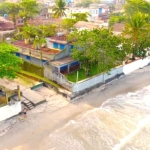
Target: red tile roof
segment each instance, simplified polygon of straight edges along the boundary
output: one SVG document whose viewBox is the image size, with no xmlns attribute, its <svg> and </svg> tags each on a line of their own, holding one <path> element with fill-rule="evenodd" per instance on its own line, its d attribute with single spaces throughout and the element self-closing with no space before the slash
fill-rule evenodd
<svg viewBox="0 0 150 150">
<path fill-rule="evenodd" d="M 54 42 L 65 44 L 67 43 L 67 35 L 62 35 L 60 36 L 56 35 L 51 37 L 50 36 L 49 41 Z"/>
<path fill-rule="evenodd" d="M 14 28 L 13 22 L 10 21 L 4 18 L 5 17 L 0 17 L 0 31 L 13 30 Z"/>
<path fill-rule="evenodd" d="M 113 31 L 118 32 L 122 32 L 125 28 L 125 24 L 121 23 L 115 23 L 113 27 Z"/>
</svg>

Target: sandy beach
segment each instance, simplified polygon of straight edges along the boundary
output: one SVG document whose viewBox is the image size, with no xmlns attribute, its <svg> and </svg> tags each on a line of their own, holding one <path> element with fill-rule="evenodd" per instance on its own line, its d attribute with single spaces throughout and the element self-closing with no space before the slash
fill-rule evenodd
<svg viewBox="0 0 150 150">
<path fill-rule="evenodd" d="M 81 115 L 87 111 L 92 109 L 96 107 L 100 107 L 103 102 L 110 98 L 112 98 L 118 95 L 130 92 L 134 92 L 141 89 L 146 86 L 150 85 L 150 65 L 134 72 L 133 73 L 112 82 L 106 85 L 104 91 L 102 87 L 96 89 L 84 96 L 71 103 L 67 101 L 68 100 L 51 90 L 45 91 L 49 89 L 44 88 L 38 91 L 41 95 L 45 96 L 47 102 L 35 108 L 27 113 L 27 117 L 25 120 L 21 121 L 16 117 L 0 123 L 1 129 L 8 126 L 8 131 L 4 135 L 0 135 L 0 150 L 50 150 L 45 147 L 45 143 L 50 134 L 66 125 L 69 121 L 73 120 Z"/>
</svg>

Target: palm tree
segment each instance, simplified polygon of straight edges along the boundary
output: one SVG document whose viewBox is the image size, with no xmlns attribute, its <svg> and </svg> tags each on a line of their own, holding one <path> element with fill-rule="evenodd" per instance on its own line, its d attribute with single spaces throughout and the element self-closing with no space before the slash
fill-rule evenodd
<svg viewBox="0 0 150 150">
<path fill-rule="evenodd" d="M 71 17 L 75 19 L 76 22 L 81 21 L 88 21 L 88 17 L 91 15 L 87 12 L 83 13 L 75 13 L 71 14 Z"/>
<path fill-rule="evenodd" d="M 132 16 L 134 14 L 138 12 L 146 13 L 150 14 L 150 6 L 149 2 L 148 2 L 145 0 L 126 0 L 126 3 L 124 7 L 125 11 L 125 12 L 128 16 Z"/>
<path fill-rule="evenodd" d="M 135 55 L 136 55 L 138 51 L 143 50 L 142 47 L 139 46 L 143 44 L 141 43 L 146 41 L 143 40 L 145 40 L 145 36 L 148 35 L 147 38 L 149 35 L 149 27 L 148 23 L 149 15 L 141 13 L 142 12 L 139 12 L 135 14 L 130 17 L 125 26 L 125 30 L 123 34 L 128 36 L 131 39 L 132 43 L 132 59 L 135 59 Z M 142 49 L 139 49 L 140 48 Z"/>
<path fill-rule="evenodd" d="M 57 0 L 55 1 L 56 5 L 52 10 L 54 12 L 54 16 L 57 18 L 61 18 L 62 16 L 66 16 L 65 10 L 67 9 L 66 6 L 66 2 L 62 0 Z"/>
<path fill-rule="evenodd" d="M 37 30 L 35 26 L 27 25 L 23 26 L 25 27 L 19 28 L 19 31 L 16 35 L 16 36 L 20 35 L 24 37 L 23 38 L 25 42 L 25 44 L 30 44 L 32 37 L 33 39 L 36 35 L 36 31 L 37 33 L 36 29 Z"/>
</svg>

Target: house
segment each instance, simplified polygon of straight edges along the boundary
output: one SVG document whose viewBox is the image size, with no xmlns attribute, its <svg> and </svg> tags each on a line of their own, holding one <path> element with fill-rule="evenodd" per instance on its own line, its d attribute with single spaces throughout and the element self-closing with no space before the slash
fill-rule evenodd
<svg viewBox="0 0 150 150">
<path fill-rule="evenodd" d="M 40 14 L 42 15 L 35 18 L 30 18 L 32 19 L 28 20 L 28 24 L 38 26 L 39 25 L 54 24 L 58 24 L 61 20 L 62 19 L 58 19 L 52 18 L 51 14 L 47 13 L 42 13 L 44 14 Z M 22 26 L 24 26 L 24 20 L 22 18 L 18 17 L 17 17 L 16 21 L 16 25 L 17 27 Z"/>
<path fill-rule="evenodd" d="M 113 26 L 113 33 L 116 35 L 121 34 L 125 28 L 125 24 L 123 23 L 115 23 Z"/>
<path fill-rule="evenodd" d="M 74 28 L 78 29 L 79 30 L 85 30 L 83 29 L 91 30 L 95 28 L 98 28 L 99 26 L 99 24 L 97 23 L 90 22 L 82 21 L 78 21 L 75 25 L 74 23 Z"/>
<path fill-rule="evenodd" d="M 108 14 L 109 12 L 109 7 L 104 4 L 91 4 L 89 8 L 89 13 L 91 17 L 90 16 L 90 21 L 94 21 L 100 18 L 99 17 L 99 16 L 106 13 Z"/>
<path fill-rule="evenodd" d="M 67 8 L 65 12 L 66 16 L 63 17 L 65 18 L 71 18 L 71 14 L 78 13 L 89 13 L 89 9 L 87 8 L 71 7 L 68 9 Z"/>
<path fill-rule="evenodd" d="M 44 65 L 46 65 L 46 67 L 50 67 L 50 68 L 49 72 L 46 73 L 51 74 L 51 78 L 50 79 L 54 80 L 54 76 L 52 74 L 60 73 L 64 75 L 68 74 L 77 70 L 80 69 L 80 65 L 79 61 L 75 60 L 72 60 L 74 59 L 70 56 L 68 56 L 57 60 L 55 60 L 48 62 Z M 46 72 L 46 70 L 43 71 Z"/>
<path fill-rule="evenodd" d="M 72 47 L 72 45 L 71 45 L 67 42 L 66 35 L 60 35 L 63 33 L 58 33 L 57 35 L 50 37 L 46 38 L 47 46 L 45 47 L 43 47 L 39 50 L 35 49 L 33 45 L 34 44 L 24 44 L 26 43 L 22 40 L 13 42 L 12 44 L 18 48 L 19 50 L 20 51 L 16 52 L 16 56 L 23 58 L 24 60 L 35 64 L 41 66 L 46 62 L 48 61 L 49 62 L 55 60 L 61 59 L 65 57 L 70 56 L 70 51 Z"/>
<path fill-rule="evenodd" d="M 48 47 L 51 48 L 58 49 L 61 51 L 57 54 L 56 54 L 54 59 L 46 62 L 44 65 L 44 72 L 45 76 L 51 79 L 52 80 L 56 81 L 55 78 L 55 73 L 65 74 L 63 75 L 65 75 L 75 71 L 79 69 L 80 68 L 80 64 L 77 60 L 73 60 L 73 59 L 70 55 L 71 50 L 73 47 L 73 45 L 69 44 L 67 40 L 67 35 L 61 32 L 60 32 L 56 35 L 52 37 L 46 38 Z"/>
<path fill-rule="evenodd" d="M 63 18 L 70 18 L 72 17 L 71 14 L 78 13 L 89 13 L 89 15 L 87 19 L 89 20 L 87 21 L 94 21 L 98 19 L 99 19 L 99 15 L 103 14 L 104 13 L 109 12 L 109 7 L 108 7 L 104 4 L 91 4 L 89 8 L 77 7 L 70 7 L 67 9 L 65 11 L 66 16 L 63 16 Z M 52 8 L 50 8 L 49 7 L 48 12 L 52 14 L 55 12 L 52 12 Z"/>
<path fill-rule="evenodd" d="M 59 49 L 55 49 L 44 47 L 39 50 L 35 49 L 33 46 L 33 44 L 25 44 L 25 42 L 23 41 L 16 41 L 12 43 L 15 46 L 20 50 L 17 53 L 16 51 L 16 56 L 20 57 L 26 61 L 30 62 L 37 65 L 41 66 L 47 61 L 54 60 L 56 54 L 57 56 L 57 54 L 61 52 L 60 51 Z"/>
<path fill-rule="evenodd" d="M 71 49 L 73 48 L 73 45 L 69 44 L 67 40 L 67 36 L 66 34 L 62 32 L 58 32 L 56 35 L 48 38 L 46 38 L 47 44 L 49 48 L 59 49 L 60 51 L 60 53 L 55 56 L 55 60 L 57 60 L 65 57 L 70 56 Z"/>
<path fill-rule="evenodd" d="M 3 17 L 0 17 L 0 31 L 14 30 L 14 26 L 12 21 L 10 21 Z"/>
<path fill-rule="evenodd" d="M 16 25 L 17 27 L 24 26 L 24 20 L 22 18 L 18 17 L 16 17 Z"/>
<path fill-rule="evenodd" d="M 99 15 L 99 19 L 105 21 L 103 22 L 108 22 L 108 21 L 110 17 L 108 12 L 104 13 Z"/>
</svg>

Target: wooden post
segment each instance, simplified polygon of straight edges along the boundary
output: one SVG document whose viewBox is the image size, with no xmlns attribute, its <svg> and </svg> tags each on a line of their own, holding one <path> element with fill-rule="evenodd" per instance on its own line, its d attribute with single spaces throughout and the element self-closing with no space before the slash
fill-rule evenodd
<svg viewBox="0 0 150 150">
<path fill-rule="evenodd" d="M 18 100 L 20 101 L 21 100 L 20 87 L 21 86 L 17 85 L 18 95 Z"/>
<path fill-rule="evenodd" d="M 70 64 L 68 64 L 67 72 L 70 73 Z"/>
<path fill-rule="evenodd" d="M 42 50 L 41 48 L 40 53 L 41 65 L 42 67 L 43 65 L 42 58 L 43 60 L 42 55 Z"/>
<path fill-rule="evenodd" d="M 6 91 L 5 96 L 6 103 L 8 106 L 8 95 Z"/>
</svg>

